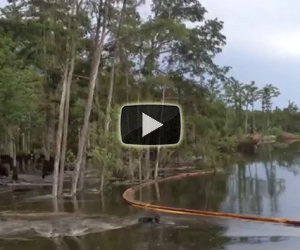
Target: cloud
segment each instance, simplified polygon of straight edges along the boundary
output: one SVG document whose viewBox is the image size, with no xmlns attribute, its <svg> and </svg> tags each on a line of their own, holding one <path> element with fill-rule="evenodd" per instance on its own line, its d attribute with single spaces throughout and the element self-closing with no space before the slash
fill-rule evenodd
<svg viewBox="0 0 300 250">
<path fill-rule="evenodd" d="M 289 100 L 294 100 L 300 107 L 300 99 L 297 93 L 300 86 L 299 81 L 300 76 L 299 72 L 300 62 L 300 21 L 299 17 L 300 7 L 300 2 L 296 0 L 285 1 L 275 0 L 253 0 L 249 1 L 243 0 L 228 0 L 224 1 L 216 0 L 202 0 L 201 3 L 205 6 L 208 11 L 207 16 L 211 18 L 217 18 L 224 21 L 224 33 L 227 38 L 227 43 L 222 54 L 217 57 L 217 62 L 226 65 L 233 66 L 232 74 L 241 81 L 247 82 L 254 80 L 261 86 L 270 83 L 280 88 L 282 94 L 276 101 L 276 105 L 282 106 L 286 106 Z"/>
<path fill-rule="evenodd" d="M 5 6 L 7 3 L 7 1 L 5 0 L 0 0 L 0 8 Z"/>
</svg>

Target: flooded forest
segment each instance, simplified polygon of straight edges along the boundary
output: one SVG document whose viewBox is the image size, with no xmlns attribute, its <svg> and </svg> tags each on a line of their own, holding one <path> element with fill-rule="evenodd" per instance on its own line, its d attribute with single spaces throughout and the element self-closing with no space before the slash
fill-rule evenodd
<svg viewBox="0 0 300 250">
<path fill-rule="evenodd" d="M 205 6 L 199 0 L 38 0 L 9 0 L 0 10 L 0 249 L 83 249 L 242 249 L 251 249 L 255 244 L 261 249 L 281 249 L 288 244 L 292 250 L 299 246 L 299 228 L 290 226 L 197 216 L 178 215 L 160 212 L 159 223 L 140 223 L 139 218 L 152 218 L 154 212 L 134 207 L 124 202 L 122 195 L 126 189 L 136 185 L 150 183 L 134 195 L 136 200 L 153 204 L 184 208 L 300 220 L 300 204 L 294 196 L 299 188 L 300 152 L 300 109 L 292 100 L 284 107 L 278 107 L 275 102 L 281 91 L 273 82 L 257 82 L 254 74 L 252 82 L 244 82 L 233 76 L 231 65 L 218 65 L 215 59 L 226 45 L 223 21 L 218 18 L 209 18 Z M 169 147 L 126 147 L 120 141 L 119 115 L 123 104 L 166 103 L 178 105 L 182 112 L 182 139 L 180 145 Z M 164 182 L 158 181 L 182 173 L 208 171 L 214 174 Z"/>
</svg>

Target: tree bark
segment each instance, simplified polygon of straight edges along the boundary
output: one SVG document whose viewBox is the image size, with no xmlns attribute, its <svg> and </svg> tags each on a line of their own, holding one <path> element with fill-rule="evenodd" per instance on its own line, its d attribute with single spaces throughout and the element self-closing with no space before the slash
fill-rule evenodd
<svg viewBox="0 0 300 250">
<path fill-rule="evenodd" d="M 64 112 L 63 133 L 63 138 L 61 152 L 60 166 L 59 181 L 59 187 L 58 194 L 61 195 L 63 190 L 64 174 L 64 169 L 65 161 L 67 146 L 68 133 L 69 115 L 70 95 L 72 81 L 74 69 L 75 61 L 75 42 L 73 38 L 72 45 L 72 56 L 70 65 L 70 69 L 68 73 L 66 91 L 66 96 L 64 108 Z"/>
<path fill-rule="evenodd" d="M 117 54 L 113 55 L 111 71 L 110 78 L 109 92 L 108 95 L 106 110 L 105 124 L 104 129 L 106 140 L 108 135 L 111 119 L 111 112 L 112 100 L 114 85 L 115 69 L 116 59 L 116 55 Z M 119 29 L 120 31 L 121 24 L 123 17 L 124 11 L 126 4 L 126 0 L 124 0 L 123 3 L 122 9 L 118 19 L 117 26 L 118 24 L 115 40 L 116 40 L 115 45 L 116 49 L 118 49 Z M 102 169 L 100 191 L 103 191 L 104 185 L 104 180 L 106 171 L 106 167 L 103 163 Z"/>
<path fill-rule="evenodd" d="M 13 181 L 18 181 L 18 168 L 16 158 L 16 144 L 14 136 L 10 128 L 8 131 L 10 146 L 10 150 L 9 154 L 10 156 L 13 160 L 12 173 L 12 177 Z"/>
<path fill-rule="evenodd" d="M 150 154 L 150 148 L 149 146 L 146 150 L 145 163 L 145 172 L 146 170 L 145 179 L 148 180 L 150 178 L 151 174 L 151 169 Z"/>
<path fill-rule="evenodd" d="M 82 191 L 84 187 L 84 179 L 85 175 L 84 174 L 87 162 L 87 153 L 90 147 L 90 141 L 89 136 L 90 136 L 88 132 L 88 139 L 85 145 L 84 150 L 83 158 L 82 163 L 80 170 L 79 180 L 78 187 L 78 191 Z"/>
<path fill-rule="evenodd" d="M 159 165 L 160 157 L 160 146 L 158 146 L 157 149 L 157 154 L 155 166 L 154 177 L 155 180 L 158 176 Z M 162 103 L 166 103 L 165 102 L 166 86 L 163 86 L 162 99 Z M 161 114 L 161 119 L 163 115 L 164 114 Z"/>
<path fill-rule="evenodd" d="M 158 175 L 159 166 L 160 156 L 160 146 L 158 146 L 157 149 L 157 153 L 155 165 L 154 178 L 155 179 L 157 179 Z"/>
<path fill-rule="evenodd" d="M 105 169 L 106 171 L 104 164 L 102 166 L 101 176 L 100 183 L 100 187 L 99 191 L 102 192 L 104 191 L 105 177 Z"/>
<path fill-rule="evenodd" d="M 141 183 L 142 179 L 142 153 L 140 150 L 138 153 L 138 161 L 139 175 L 139 180 Z"/>
<path fill-rule="evenodd" d="M 46 115 L 46 127 L 44 133 L 44 145 L 43 149 L 44 149 L 45 160 L 49 161 L 50 159 L 50 153 L 51 143 L 50 136 L 51 118 L 52 118 L 49 110 L 48 112 L 47 110 Z"/>
<path fill-rule="evenodd" d="M 66 96 L 64 108 L 64 113 L 63 130 L 63 134 L 61 150 L 60 164 L 59 181 L 59 186 L 58 195 L 61 195 L 63 190 L 64 174 L 64 169 L 65 161 L 67 146 L 68 131 L 69 115 L 70 92 L 74 68 L 75 59 L 75 55 L 73 55 L 71 60 L 71 64 L 69 73 L 67 81 L 66 92 Z"/>
<path fill-rule="evenodd" d="M 110 79 L 110 84 L 107 102 L 106 113 L 104 130 L 105 138 L 106 141 L 108 139 L 108 135 L 110 123 L 111 115 L 110 116 L 111 110 L 111 106 L 113 91 L 114 84 L 115 66 L 115 58 L 113 58 L 112 66 L 111 70 Z M 101 177 L 100 186 L 100 190 L 101 192 L 104 191 L 104 184 L 106 171 L 106 167 L 104 163 L 102 166 Z"/>
<path fill-rule="evenodd" d="M 114 83 L 115 69 L 116 59 L 116 52 L 114 52 L 115 55 L 113 55 L 111 72 L 110 79 L 110 84 L 107 102 L 106 114 L 105 123 L 105 136 L 108 133 L 110 124 L 111 116 L 111 106 L 113 93 Z M 124 11 L 126 7 L 126 0 L 123 0 L 123 3 L 120 15 L 119 15 L 117 23 L 117 32 L 115 38 L 115 48 L 120 51 L 119 46 L 119 42 L 118 44 L 120 30 L 122 23 L 124 12 Z"/>
<path fill-rule="evenodd" d="M 71 53 L 67 57 L 64 70 L 63 83 L 60 106 L 59 115 L 59 121 L 56 139 L 56 150 L 54 167 L 53 182 L 53 196 L 61 195 L 63 190 L 64 172 L 65 157 L 66 153 L 67 143 L 68 129 L 69 113 L 70 91 L 73 75 L 75 60 L 76 51 L 74 33 L 73 33 L 71 37 L 71 41 L 67 43 L 67 53 Z M 68 20 L 68 31 L 72 32 L 71 27 L 72 18 L 75 14 L 76 0 L 72 0 L 71 13 Z"/>
<path fill-rule="evenodd" d="M 128 76 L 129 72 L 127 65 L 127 55 L 124 55 L 125 58 L 126 56 L 126 65 L 125 70 L 126 70 L 125 74 L 126 90 L 127 88 L 126 95 L 126 102 L 129 103 L 129 93 L 130 89 L 129 80 Z M 128 148 L 129 160 L 129 164 L 128 169 L 129 167 L 129 173 L 132 180 L 134 179 L 134 169 L 132 167 L 133 159 L 132 152 L 131 148 Z M 141 173 L 140 160 L 139 162 L 139 167 L 138 165 L 139 171 L 139 180 L 141 180 Z M 127 120 L 129 124 L 129 119 L 127 119 Z"/>
<path fill-rule="evenodd" d="M 246 108 L 245 121 L 245 134 L 249 133 L 248 132 L 248 107 Z"/>
<path fill-rule="evenodd" d="M 90 78 L 89 83 L 89 91 L 88 98 L 86 106 L 84 120 L 80 136 L 77 156 L 74 173 L 72 184 L 71 194 L 72 196 L 76 195 L 77 191 L 78 180 L 80 172 L 80 168 L 83 160 L 84 149 L 86 142 L 88 133 L 89 123 L 90 116 L 92 107 L 95 88 L 101 56 L 104 40 L 106 28 L 106 21 L 108 13 L 108 4 L 106 1 L 105 6 L 105 14 L 103 20 L 102 28 L 100 37 L 96 34 L 96 41 L 94 55 L 92 63 Z M 98 35 L 100 32 L 97 31 Z"/>
<path fill-rule="evenodd" d="M 64 112 L 66 96 L 68 78 L 69 64 L 69 60 L 67 59 L 65 64 L 63 80 L 62 91 L 60 103 L 59 114 L 59 121 L 56 138 L 56 149 L 54 167 L 53 177 L 52 194 L 55 197 L 59 196 L 58 195 L 58 183 L 59 167 L 61 152 L 62 135 L 63 131 L 64 116 Z"/>
<path fill-rule="evenodd" d="M 78 189 L 80 191 L 82 191 L 84 187 L 84 174 L 86 166 L 86 152 L 84 152 L 82 163 L 82 165 L 80 171 L 80 176 L 79 180 Z"/>
<path fill-rule="evenodd" d="M 105 136 L 107 136 L 107 134 L 109 131 L 110 122 L 111 118 L 111 107 L 113 92 L 114 84 L 115 66 L 115 59 L 113 58 L 112 66 L 111 70 L 110 79 L 110 84 L 108 96 L 107 103 L 106 111 L 105 126 Z"/>
<path fill-rule="evenodd" d="M 255 119 L 254 108 L 254 104 L 252 104 L 252 132 L 253 134 L 256 130 L 255 125 Z"/>
</svg>

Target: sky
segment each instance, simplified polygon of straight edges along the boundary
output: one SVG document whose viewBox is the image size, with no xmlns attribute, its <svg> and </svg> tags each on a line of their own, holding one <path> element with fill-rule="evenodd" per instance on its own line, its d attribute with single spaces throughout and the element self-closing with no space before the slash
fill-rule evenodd
<svg viewBox="0 0 300 250">
<path fill-rule="evenodd" d="M 293 101 L 300 107 L 300 20 L 299 16 L 300 10 L 300 0 L 291 0 L 287 1 L 281 0 L 201 0 L 201 2 L 208 12 L 207 18 L 217 18 L 225 23 L 223 33 L 227 38 L 227 44 L 221 54 L 216 57 L 216 62 L 221 65 L 232 67 L 231 74 L 241 82 L 248 83 L 253 80 L 261 87 L 267 84 L 272 84 L 280 89 L 281 95 L 274 101 L 275 105 L 282 107 L 287 106 L 289 100 Z M 146 0 L 146 4 L 139 8 L 143 16 L 148 16 L 149 12 L 149 4 L 150 0 Z M 0 0 L 0 7 L 5 4 L 6 0 Z"/>
<path fill-rule="evenodd" d="M 300 20 L 299 16 L 300 10 L 300 1 L 296 0 L 283 1 L 283 0 L 216 0 L 202 0 L 201 2 L 208 11 L 207 17 L 216 18 L 225 22 L 223 34 L 227 37 L 227 44 L 222 53 L 215 59 L 219 64 L 224 65 L 232 66 L 231 74 L 242 82 L 247 83 L 253 80 L 260 86 L 267 84 L 272 84 L 280 89 L 282 95 L 274 101 L 276 105 L 282 107 L 287 106 L 289 100 L 293 101 L 300 107 Z"/>
<path fill-rule="evenodd" d="M 291 0 L 287 1 L 281 0 L 200 0 L 201 4 L 208 10 L 207 18 L 217 18 L 225 23 L 223 33 L 227 39 L 227 45 L 224 47 L 223 52 L 216 57 L 216 62 L 222 66 L 232 66 L 231 75 L 244 83 L 249 83 L 254 80 L 258 86 L 262 87 L 267 84 L 272 84 L 280 89 L 281 95 L 274 100 L 274 106 L 287 107 L 289 100 L 294 101 L 300 108 L 300 20 L 299 16 L 300 10 L 300 0 Z M 149 15 L 149 0 L 141 8 L 141 13 L 145 16 Z"/>
</svg>

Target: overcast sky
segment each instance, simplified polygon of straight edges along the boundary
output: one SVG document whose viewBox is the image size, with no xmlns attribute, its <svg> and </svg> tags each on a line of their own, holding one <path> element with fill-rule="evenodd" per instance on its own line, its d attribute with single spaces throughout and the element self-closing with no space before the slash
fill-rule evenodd
<svg viewBox="0 0 300 250">
<path fill-rule="evenodd" d="M 299 16 L 300 10 L 300 1 L 295 0 L 284 1 L 280 0 L 203 0 L 201 1 L 208 11 L 208 17 L 217 17 L 224 22 L 224 33 L 227 38 L 227 44 L 222 54 L 217 57 L 217 62 L 223 65 L 227 65 L 232 66 L 232 75 L 244 82 L 249 82 L 254 79 L 260 87 L 269 83 L 278 87 L 282 94 L 276 101 L 276 104 L 280 106 L 286 106 L 289 100 L 295 101 L 300 107 L 300 20 Z"/>
<path fill-rule="evenodd" d="M 300 19 L 299 15 L 300 11 L 300 0 L 291 0 L 287 1 L 281 0 L 200 0 L 208 12 L 206 17 L 213 18 L 217 18 L 225 23 L 223 33 L 227 38 L 227 44 L 221 54 L 217 56 L 216 62 L 222 65 L 232 67 L 231 75 L 244 83 L 248 83 L 253 80 L 261 87 L 267 84 L 272 84 L 278 87 L 282 94 L 274 101 L 275 105 L 282 107 L 287 106 L 289 100 L 294 101 L 300 107 Z M 142 12 L 146 14 L 149 10 L 149 3 Z"/>
<path fill-rule="evenodd" d="M 289 100 L 295 101 L 300 107 L 300 19 L 299 15 L 300 11 L 300 0 L 291 0 L 287 1 L 281 0 L 201 0 L 201 3 L 205 6 L 208 11 L 207 16 L 212 18 L 216 17 L 224 22 L 224 33 L 227 38 L 227 44 L 223 52 L 215 60 L 222 65 L 232 66 L 232 75 L 241 81 L 247 83 L 253 80 L 260 86 L 267 84 L 272 84 L 278 87 L 282 94 L 274 103 L 282 107 L 287 105 Z M 149 10 L 149 3 L 140 8 L 146 17 Z M 0 0 L 0 6 L 3 6 L 6 1 Z"/>
</svg>

